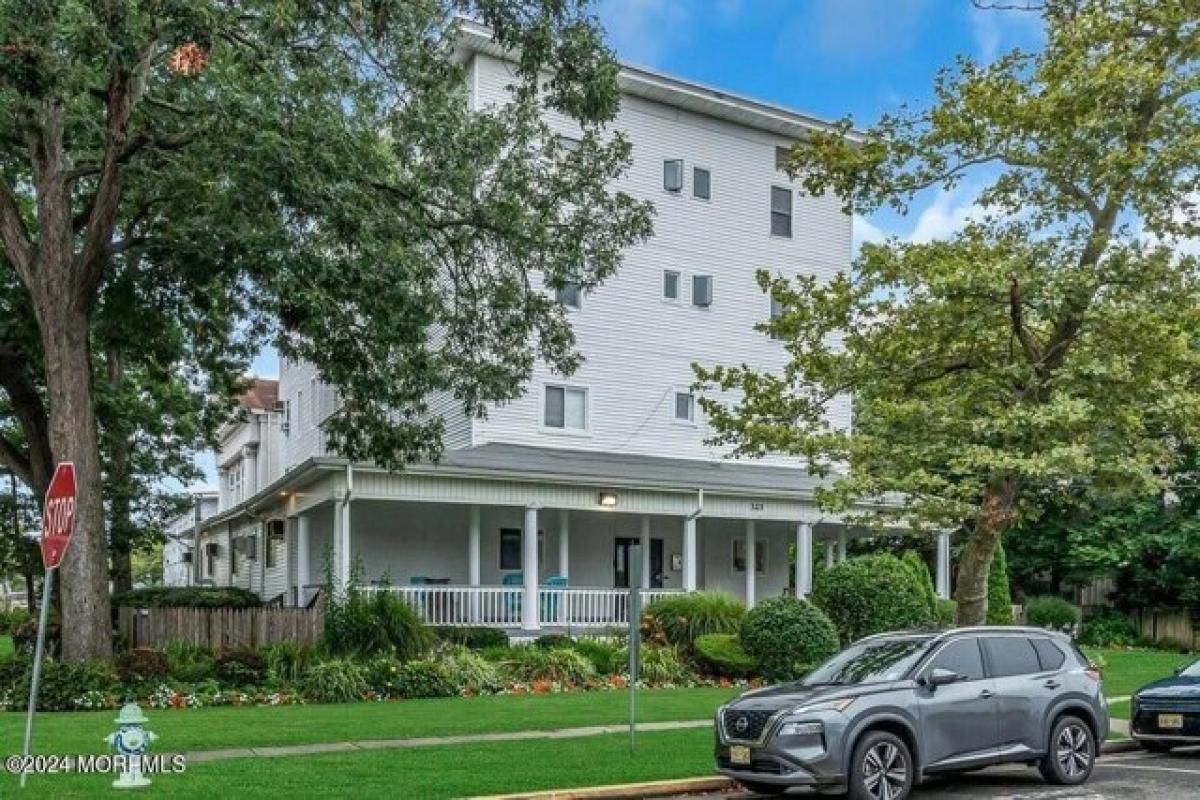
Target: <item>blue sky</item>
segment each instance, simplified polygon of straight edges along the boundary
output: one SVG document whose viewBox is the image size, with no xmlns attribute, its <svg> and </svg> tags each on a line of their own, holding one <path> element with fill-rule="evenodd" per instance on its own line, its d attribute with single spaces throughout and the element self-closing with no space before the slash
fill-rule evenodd
<svg viewBox="0 0 1200 800">
<path fill-rule="evenodd" d="M 1041 44 L 1038 16 L 1023 12 L 978 10 L 967 0 L 598 0 L 596 10 L 621 60 L 830 119 L 850 115 L 862 127 L 906 103 L 917 108 L 929 104 L 936 72 L 963 53 L 985 63 L 1015 47 L 1034 50 Z M 904 218 L 888 211 L 855 220 L 855 240 L 877 240 L 889 234 L 921 242 L 942 237 L 957 229 L 973 212 L 977 186 L 968 181 L 953 192 L 931 191 L 919 199 Z M 278 376 L 275 350 L 268 348 L 253 362 L 252 373 L 264 377 Z M 211 465 L 204 464 L 209 483 L 213 481 Z"/>
</svg>

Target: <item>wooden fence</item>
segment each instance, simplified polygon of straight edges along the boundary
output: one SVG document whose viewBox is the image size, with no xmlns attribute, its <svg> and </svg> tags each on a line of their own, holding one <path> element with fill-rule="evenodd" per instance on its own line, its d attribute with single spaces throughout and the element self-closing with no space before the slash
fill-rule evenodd
<svg viewBox="0 0 1200 800">
<path fill-rule="evenodd" d="M 160 647 L 169 641 L 180 640 L 215 649 L 259 646 L 287 641 L 305 644 L 317 644 L 323 629 L 323 605 L 318 603 L 314 608 L 294 608 L 264 607 L 244 609 L 208 608 L 139 608 L 121 607 L 118 612 L 119 629 L 129 647 Z"/>
<path fill-rule="evenodd" d="M 1200 648 L 1200 622 L 1185 611 L 1163 613 L 1139 612 L 1132 615 L 1142 635 L 1158 641 L 1169 639 L 1187 644 L 1194 649 Z"/>
</svg>

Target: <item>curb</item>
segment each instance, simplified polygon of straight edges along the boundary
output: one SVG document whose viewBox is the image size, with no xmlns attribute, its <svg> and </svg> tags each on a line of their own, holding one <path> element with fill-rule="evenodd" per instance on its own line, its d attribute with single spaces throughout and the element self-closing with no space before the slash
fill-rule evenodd
<svg viewBox="0 0 1200 800">
<path fill-rule="evenodd" d="M 474 800 L 620 800 L 624 798 L 642 798 L 665 797 L 684 794 L 705 793 L 729 790 L 737 785 L 732 779 L 721 776 L 706 777 L 601 786 L 501 795 L 481 796 Z"/>
</svg>

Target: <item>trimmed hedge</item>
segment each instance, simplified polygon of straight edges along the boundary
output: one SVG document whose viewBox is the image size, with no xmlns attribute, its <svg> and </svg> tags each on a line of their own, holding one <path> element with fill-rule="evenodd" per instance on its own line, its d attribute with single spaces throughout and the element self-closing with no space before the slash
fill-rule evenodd
<svg viewBox="0 0 1200 800">
<path fill-rule="evenodd" d="M 1029 625 L 1064 632 L 1073 633 L 1080 619 L 1081 613 L 1079 608 L 1063 598 L 1055 596 L 1042 596 L 1030 599 L 1025 606 L 1026 621 Z"/>
<path fill-rule="evenodd" d="M 939 625 L 946 627 L 954 627 L 957 622 L 957 602 L 951 599 L 942 599 L 938 598 L 936 606 L 936 620 Z"/>
<path fill-rule="evenodd" d="M 707 671 L 720 677 L 741 678 L 752 674 L 756 665 L 755 659 L 744 649 L 737 635 L 725 633 L 711 633 L 697 637 L 693 644 L 696 658 Z"/>
<path fill-rule="evenodd" d="M 738 599 L 729 594 L 721 592 L 691 592 L 660 597 L 648 605 L 643 614 L 642 627 L 646 639 L 690 649 L 696 637 L 712 633 L 736 633 L 746 612 L 745 605 Z"/>
<path fill-rule="evenodd" d="M 938 619 L 938 599 L 934 583 L 927 564 L 922 556 L 914 550 L 907 550 L 902 557 L 902 562 L 908 567 L 919 584 L 928 610 L 930 619 Z"/>
<path fill-rule="evenodd" d="M 842 640 L 847 644 L 872 634 L 929 625 L 934 622 L 935 609 L 929 607 L 923 587 L 912 569 L 894 555 L 880 554 L 849 559 L 820 572 L 816 577 L 813 595 L 813 602 L 828 615 Z"/>
<path fill-rule="evenodd" d="M 114 594 L 112 598 L 112 605 L 141 608 L 156 607 L 232 608 L 248 608 L 261 606 L 263 601 L 255 594 L 247 590 L 233 587 L 150 587 L 131 590 Z"/>
<path fill-rule="evenodd" d="M 792 680 L 808 672 L 811 667 L 836 653 L 839 648 L 837 630 L 824 612 L 806 600 L 790 597 L 776 597 L 761 601 L 745 615 L 739 630 L 740 644 L 755 661 L 763 678 L 774 681 Z"/>
<path fill-rule="evenodd" d="M 1012 611 L 1012 600 L 1007 569 L 1007 559 L 1003 545 L 998 543 L 993 558 L 988 579 L 988 606 L 986 620 L 989 625 L 1011 625 L 1015 622 Z"/>
</svg>

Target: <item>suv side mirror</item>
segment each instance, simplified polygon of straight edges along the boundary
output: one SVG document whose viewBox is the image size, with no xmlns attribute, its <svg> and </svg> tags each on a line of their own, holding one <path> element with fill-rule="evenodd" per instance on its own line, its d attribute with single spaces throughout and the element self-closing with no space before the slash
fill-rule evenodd
<svg viewBox="0 0 1200 800">
<path fill-rule="evenodd" d="M 950 670 L 939 668 L 935 668 L 927 675 L 926 680 L 927 685 L 933 688 L 958 682 L 962 676 Z"/>
</svg>

